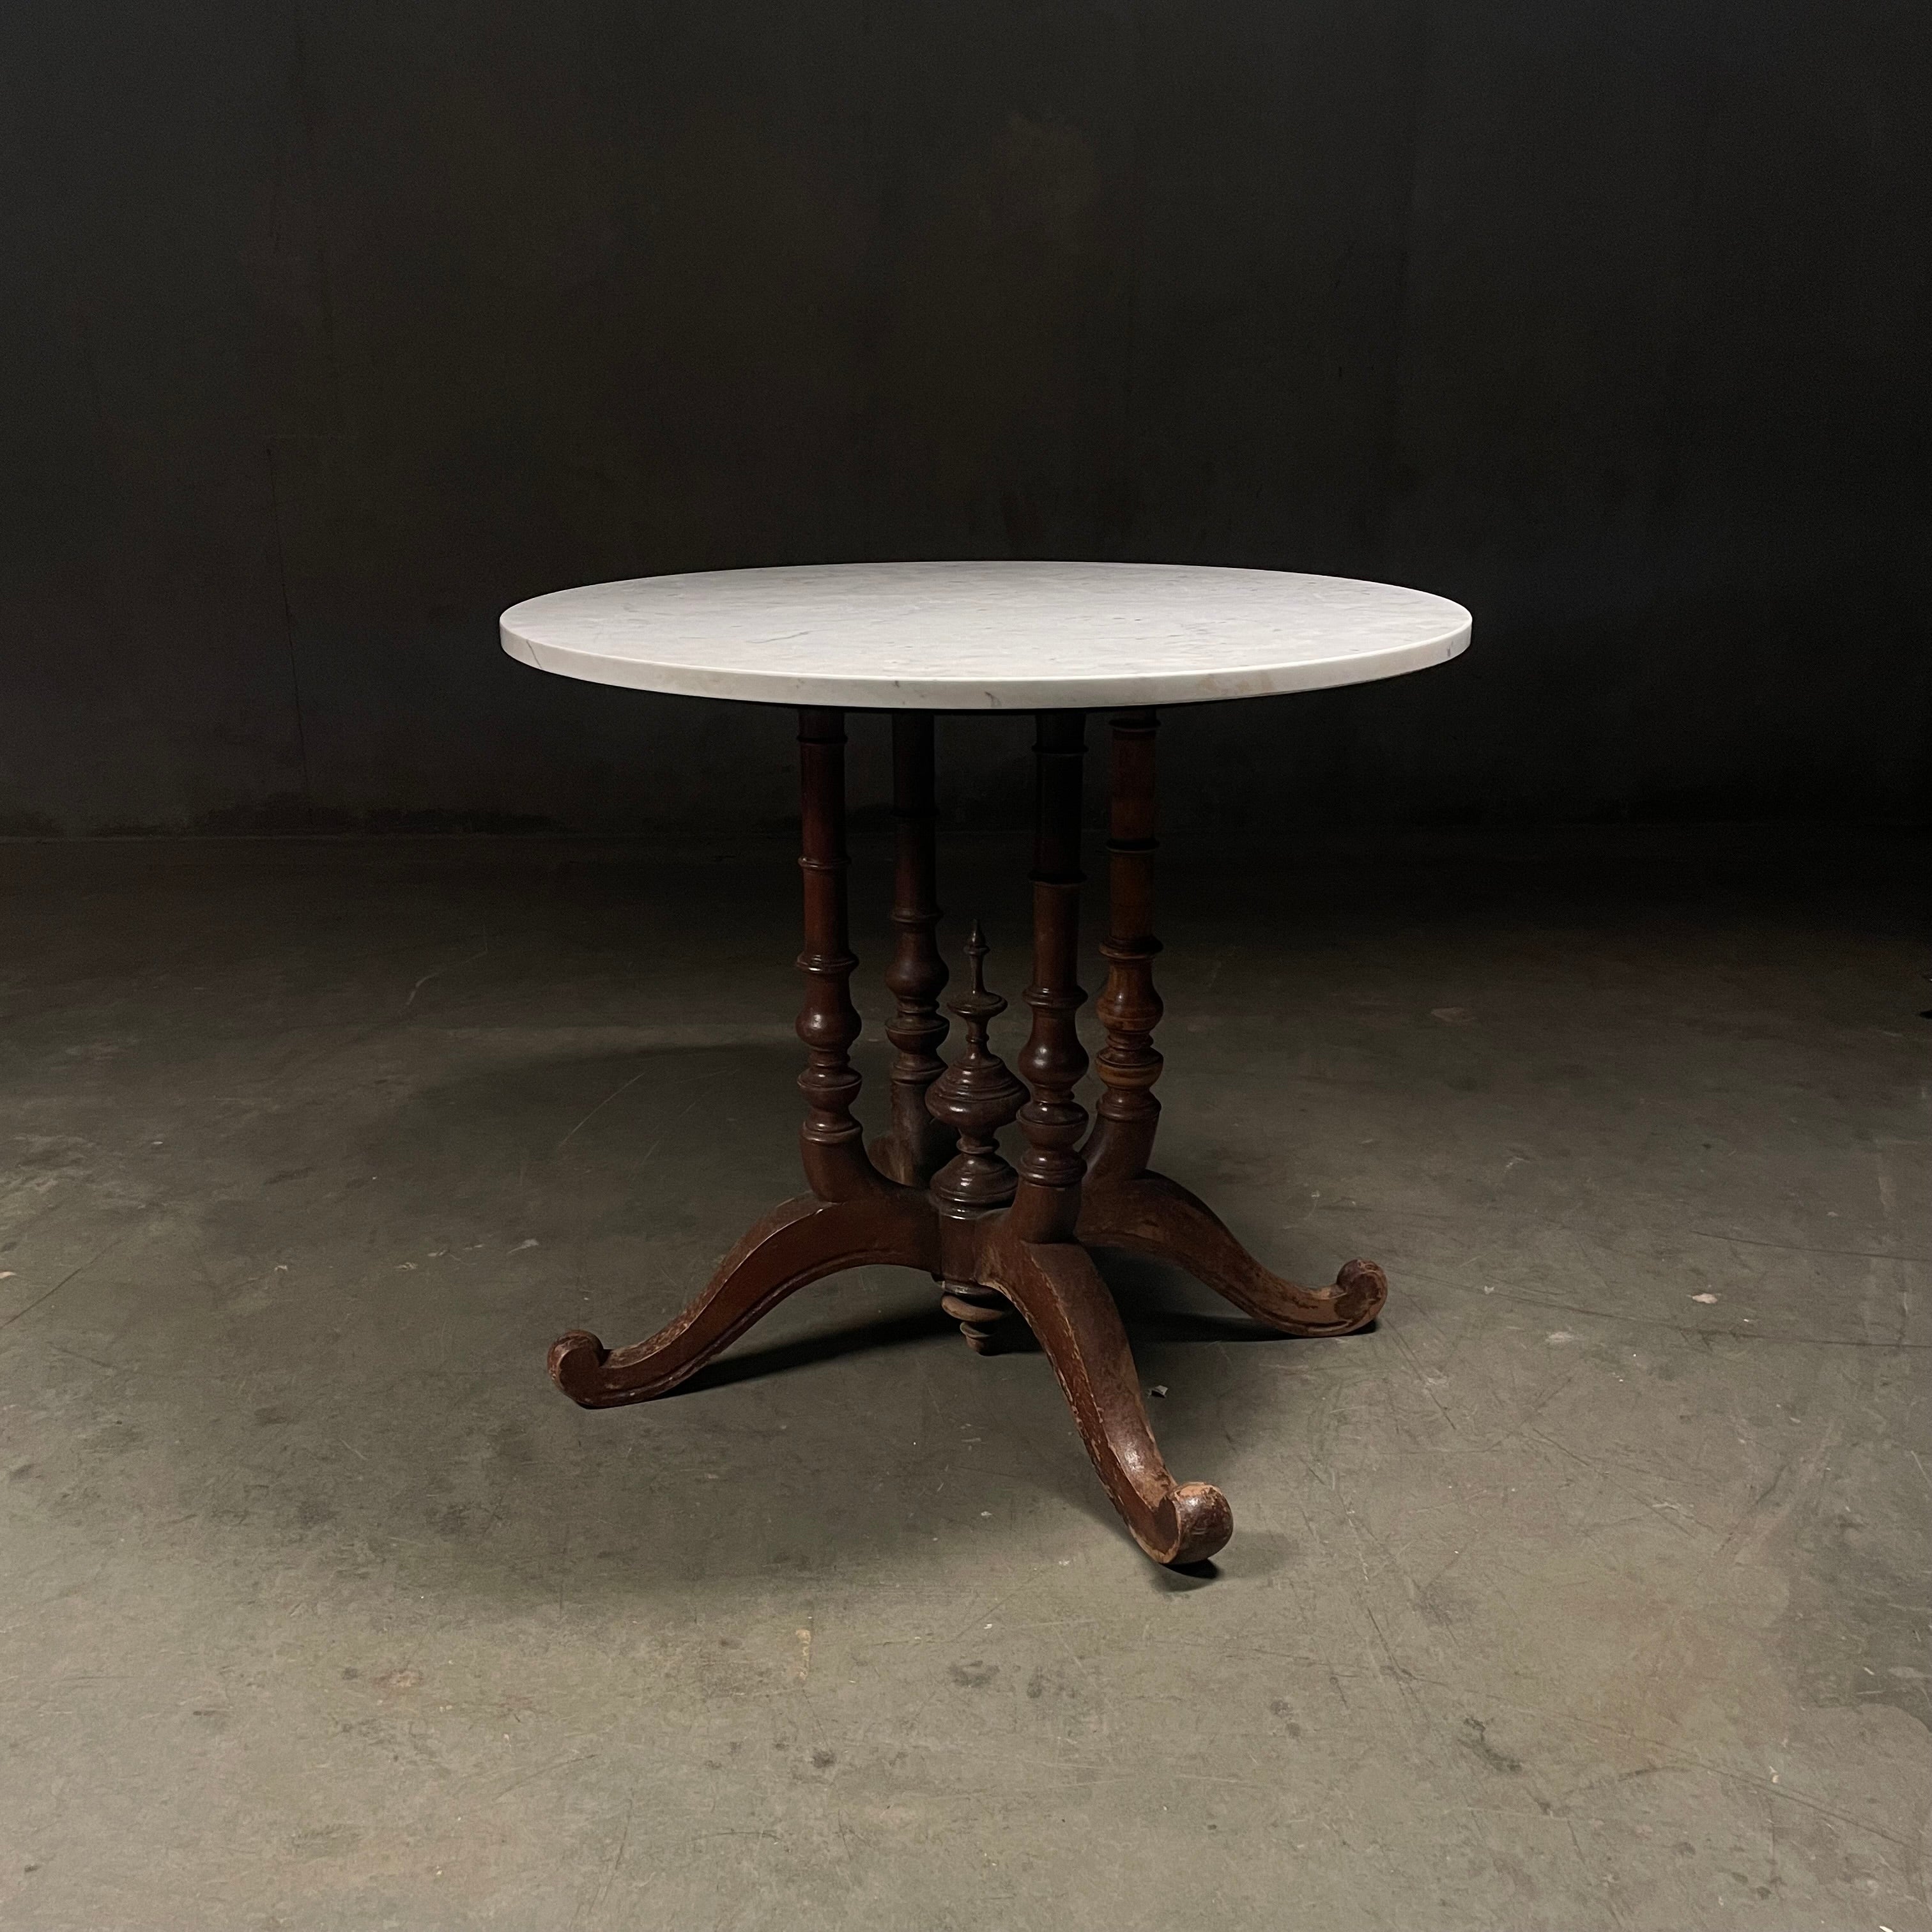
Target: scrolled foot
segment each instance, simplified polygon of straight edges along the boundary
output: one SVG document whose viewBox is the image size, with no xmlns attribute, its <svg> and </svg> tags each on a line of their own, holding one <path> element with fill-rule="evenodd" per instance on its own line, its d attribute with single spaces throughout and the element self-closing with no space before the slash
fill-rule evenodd
<svg viewBox="0 0 1932 1932">
<path fill-rule="evenodd" d="M 1387 1301 L 1390 1286 L 1385 1274 L 1378 1263 L 1358 1258 L 1345 1262 L 1337 1274 L 1333 1290 L 1336 1320 L 1346 1324 L 1335 1332 L 1352 1332 L 1375 1319 Z"/>
<path fill-rule="evenodd" d="M 1168 1565 L 1182 1566 L 1204 1562 L 1216 1554 L 1229 1541 L 1233 1526 L 1232 1510 L 1226 1496 L 1214 1485 L 1192 1482 L 1178 1488 L 1173 1499 L 1177 1533 L 1174 1554 L 1157 1558 Z"/>
<path fill-rule="evenodd" d="M 604 1348 L 598 1337 L 584 1330 L 572 1330 L 560 1336 L 548 1351 L 548 1368 L 551 1379 L 562 1391 L 583 1406 L 596 1406 L 596 1376 L 608 1360 L 610 1352 Z"/>
<path fill-rule="evenodd" d="M 1332 1286 L 1311 1289 L 1276 1275 L 1259 1263 L 1204 1202 L 1184 1187 L 1157 1173 L 1144 1172 L 1128 1179 L 1090 1182 L 1084 1193 L 1077 1236 L 1084 1244 L 1141 1252 L 1178 1266 L 1261 1322 L 1288 1334 L 1308 1336 L 1334 1336 L 1354 1332 L 1375 1319 L 1387 1300 L 1389 1284 L 1380 1266 L 1360 1258 L 1345 1263 Z"/>
<path fill-rule="evenodd" d="M 1156 1562 L 1168 1565 L 1199 1563 L 1222 1548 L 1232 1532 L 1232 1513 L 1225 1495 L 1209 1484 L 1176 1484 L 1165 1466 L 1145 1414 L 1130 1350 L 1111 1292 L 1082 1248 L 1071 1243 L 1034 1243 L 996 1237 L 984 1258 L 986 1274 L 1024 1316 L 1056 1372 L 1094 1468 L 1136 1543 Z"/>
</svg>

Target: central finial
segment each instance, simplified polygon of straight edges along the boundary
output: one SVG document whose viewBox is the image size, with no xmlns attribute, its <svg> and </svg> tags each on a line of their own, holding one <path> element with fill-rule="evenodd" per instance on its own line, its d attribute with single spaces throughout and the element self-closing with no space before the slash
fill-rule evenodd
<svg viewBox="0 0 1932 1932">
<path fill-rule="evenodd" d="M 984 983 L 984 962 L 990 950 L 980 920 L 974 919 L 964 947 L 969 958 L 970 988 L 948 1003 L 950 1010 L 966 1023 L 969 1042 L 982 1052 L 986 1049 L 987 1030 L 991 1022 L 1006 1010 L 1008 1002 L 1003 998 L 988 992 Z"/>
<path fill-rule="evenodd" d="M 967 943 L 970 986 L 948 1005 L 964 1024 L 965 1043 L 961 1053 L 929 1091 L 928 1104 L 933 1117 L 956 1130 L 958 1150 L 932 1183 L 934 1194 L 956 1213 L 968 1216 L 1011 1200 L 1015 1184 L 1014 1171 L 998 1154 L 996 1137 L 999 1130 L 1012 1120 L 1028 1091 L 989 1046 L 988 1027 L 1006 1009 L 1007 1001 L 985 987 L 984 962 L 989 950 L 980 922 L 974 920 Z"/>
</svg>

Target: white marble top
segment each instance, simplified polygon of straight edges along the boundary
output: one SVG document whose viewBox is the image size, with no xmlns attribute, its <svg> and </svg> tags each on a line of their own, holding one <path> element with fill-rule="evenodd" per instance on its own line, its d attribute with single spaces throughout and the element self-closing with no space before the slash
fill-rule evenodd
<svg viewBox="0 0 1932 1932">
<path fill-rule="evenodd" d="M 1135 563 L 964 562 L 784 567 L 655 577 L 564 590 L 515 604 L 500 620 L 503 650 L 534 668 L 583 680 L 673 694 L 830 707 L 985 710 L 1164 706 L 1300 691 L 1387 677 L 1444 662 L 1466 647 L 1472 619 L 1458 604 L 1420 591 L 1352 580 L 1256 569 Z"/>
</svg>

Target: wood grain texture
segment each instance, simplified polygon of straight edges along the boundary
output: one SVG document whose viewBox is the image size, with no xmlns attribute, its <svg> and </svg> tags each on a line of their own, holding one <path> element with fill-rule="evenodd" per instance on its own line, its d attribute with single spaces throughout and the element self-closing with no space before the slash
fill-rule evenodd
<svg viewBox="0 0 1932 1932">
<path fill-rule="evenodd" d="M 1232 1510 L 1221 1491 L 1207 1484 L 1177 1484 L 1168 1472 L 1148 1423 L 1129 1344 L 1112 1293 L 1084 1249 L 1072 1243 L 1035 1243 L 1021 1239 L 1007 1226 L 990 1238 L 982 1266 L 988 1281 L 1009 1298 L 1024 1316 L 1054 1370 L 1096 1472 L 1136 1540 L 1150 1556 L 1162 1564 L 1190 1564 L 1212 1557 L 1232 1533 Z"/>
<path fill-rule="evenodd" d="M 1077 1237 L 1085 1245 L 1138 1252 L 1178 1266 L 1257 1319 L 1287 1333 L 1314 1336 L 1354 1333 L 1376 1318 L 1388 1298 L 1387 1276 L 1375 1262 L 1358 1259 L 1344 1263 L 1333 1286 L 1313 1290 L 1274 1274 L 1261 1264 L 1205 1204 L 1183 1186 L 1156 1173 L 1148 1172 L 1126 1180 L 1090 1186 L 1084 1192 Z"/>
</svg>

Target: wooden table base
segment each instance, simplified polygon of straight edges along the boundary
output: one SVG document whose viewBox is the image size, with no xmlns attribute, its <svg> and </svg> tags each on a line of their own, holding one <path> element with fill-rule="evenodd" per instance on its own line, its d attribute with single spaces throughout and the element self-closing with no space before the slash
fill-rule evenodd
<svg viewBox="0 0 1932 1932">
<path fill-rule="evenodd" d="M 1056 710 L 1038 714 L 1031 1030 L 1016 1078 L 989 1048 L 986 1028 L 1006 1004 L 983 987 L 984 941 L 976 926 L 968 944 L 971 987 L 950 1004 L 966 1030 L 966 1047 L 949 1067 L 937 1052 L 949 1029 L 938 1004 L 948 976 L 936 943 L 932 716 L 894 714 L 896 950 L 885 980 L 895 999 L 891 1132 L 868 1149 L 853 1109 L 861 1081 L 848 1056 L 861 1024 L 850 998 L 842 712 L 800 712 L 806 994 L 797 1030 L 808 1050 L 801 1147 L 809 1194 L 780 1205 L 747 1232 L 689 1308 L 650 1340 L 612 1352 L 583 1330 L 566 1334 L 550 1351 L 550 1376 L 574 1401 L 593 1408 L 653 1399 L 685 1381 L 793 1292 L 847 1268 L 886 1263 L 927 1270 L 974 1348 L 988 1349 L 1013 1310 L 1025 1319 L 1054 1367 L 1100 1478 L 1142 1549 L 1162 1564 L 1197 1563 L 1222 1547 L 1233 1527 L 1227 1498 L 1210 1484 L 1174 1483 L 1154 1440 L 1119 1312 L 1088 1250 L 1124 1248 L 1178 1264 L 1259 1321 L 1300 1336 L 1342 1335 L 1372 1321 L 1387 1298 L 1387 1280 L 1375 1263 L 1352 1260 L 1325 1289 L 1304 1288 L 1264 1269 L 1200 1199 L 1148 1168 L 1160 1108 L 1152 1091 L 1162 1064 L 1152 1039 L 1163 1009 L 1154 985 L 1154 713 L 1132 711 L 1113 719 L 1108 978 L 1096 1008 L 1107 1036 L 1096 1064 L 1104 1089 L 1091 1131 L 1075 1090 L 1088 1064 L 1076 1030 L 1081 782 L 1084 714 Z M 998 1131 L 1017 1118 L 1028 1145 L 1017 1171 L 998 1151 Z"/>
</svg>

